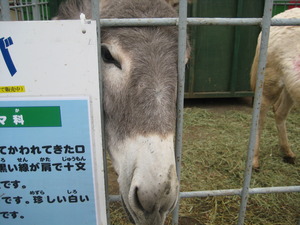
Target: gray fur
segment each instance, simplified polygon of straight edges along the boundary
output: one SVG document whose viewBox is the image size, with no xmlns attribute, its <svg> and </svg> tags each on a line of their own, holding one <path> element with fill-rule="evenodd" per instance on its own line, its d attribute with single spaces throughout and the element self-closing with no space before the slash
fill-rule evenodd
<svg viewBox="0 0 300 225">
<path fill-rule="evenodd" d="M 134 63 L 130 81 L 122 94 L 115 94 L 114 90 L 104 89 L 105 97 L 104 101 L 105 107 L 106 126 L 114 127 L 117 131 L 118 137 L 122 139 L 126 136 L 138 133 L 145 135 L 149 133 L 157 133 L 164 135 L 174 131 L 175 127 L 175 111 L 177 76 L 177 27 L 127 27 L 123 28 L 108 28 L 102 29 L 102 41 L 104 42 L 112 37 L 121 45 L 124 50 L 131 53 L 134 57 L 133 61 Z M 176 13 L 166 2 L 159 0 L 111 0 L 101 12 L 101 18 L 141 18 L 175 17 Z M 71 19 L 83 12 L 90 18 L 90 1 L 68 0 L 65 4 L 61 5 L 57 19 Z"/>
<path fill-rule="evenodd" d="M 145 136 L 155 134 L 161 136 L 162 138 L 175 133 L 176 117 L 176 103 L 178 47 L 178 28 L 175 26 L 166 26 L 162 27 L 125 27 L 101 28 L 101 42 L 106 43 L 113 39 L 120 46 L 122 50 L 130 55 L 131 65 L 129 78 L 122 89 L 117 91 L 110 87 L 104 79 L 104 101 L 105 123 L 106 143 L 109 151 L 113 151 L 111 146 L 117 141 L 122 142 L 122 140 L 140 135 Z M 163 0 L 102 0 L 101 18 L 146 18 L 177 17 L 176 11 L 168 4 Z M 91 11 L 90 0 L 67 0 L 60 8 L 57 19 L 78 19 L 81 12 L 85 13 L 88 19 L 91 17 Z M 145 213 L 147 224 L 157 225 L 163 223 L 164 218 L 156 217 L 152 217 Z"/>
</svg>

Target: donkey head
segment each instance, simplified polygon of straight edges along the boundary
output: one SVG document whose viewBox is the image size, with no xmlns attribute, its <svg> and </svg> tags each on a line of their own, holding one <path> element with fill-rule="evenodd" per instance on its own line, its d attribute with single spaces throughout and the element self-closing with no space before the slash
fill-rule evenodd
<svg viewBox="0 0 300 225">
<path fill-rule="evenodd" d="M 176 120 L 176 103 L 178 47 L 177 40 L 178 32 L 176 27 L 114 27 L 102 28 L 101 33 L 102 67 L 104 88 L 105 135 L 107 147 L 115 169 L 118 175 L 118 180 L 123 203 L 133 222 L 145 225 L 149 224 L 154 225 L 163 224 L 167 214 L 176 206 L 178 191 L 178 181 L 176 170 L 174 151 L 174 139 Z M 101 18 L 144 18 L 177 17 L 176 12 L 164 0 L 110 0 L 101 3 Z M 78 4 L 79 0 L 77 0 L 77 8 L 91 8 L 87 3 Z M 58 14 L 58 18 L 67 17 Z M 85 12 L 88 16 L 90 12 Z"/>
</svg>

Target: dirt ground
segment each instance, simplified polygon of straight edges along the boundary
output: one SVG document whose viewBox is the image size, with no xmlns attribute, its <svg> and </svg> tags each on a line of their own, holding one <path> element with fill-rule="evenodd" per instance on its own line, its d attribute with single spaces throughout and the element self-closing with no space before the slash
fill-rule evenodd
<svg viewBox="0 0 300 225">
<path fill-rule="evenodd" d="M 197 99 L 189 99 L 185 100 L 185 107 L 198 107 L 204 109 L 212 110 L 216 112 L 224 113 L 225 111 L 234 110 L 251 112 L 252 110 L 252 97 L 247 97 L 243 98 L 221 98 L 213 99 L 215 98 Z"/>
<path fill-rule="evenodd" d="M 240 188 L 242 184 L 251 123 L 252 103 L 252 98 L 227 98 L 225 99 L 190 99 L 185 101 L 184 119 L 183 152 L 181 167 L 181 191 L 233 189 Z M 267 116 L 261 143 L 261 172 L 253 173 L 251 187 L 261 187 L 290 186 L 299 185 L 300 164 L 297 159 L 294 165 L 282 162 L 282 154 L 279 150 L 277 134 L 273 113 L 271 109 Z M 222 224 L 230 225 L 237 224 L 237 218 L 240 205 L 240 196 L 220 196 L 218 197 L 196 198 L 184 198 L 180 200 L 180 210 L 179 225 L 217 225 Z M 256 224 L 271 225 L 277 224 L 284 225 L 297 224 L 299 220 L 300 193 L 274 193 L 266 195 L 251 195 L 248 202 L 246 219 L 245 224 L 250 225 Z M 299 148 L 300 144 L 299 133 L 300 113 L 299 109 L 292 109 L 287 121 L 288 131 L 291 146 L 296 155 L 300 155 Z M 111 225 L 130 225 L 122 207 L 121 203 L 111 203 L 110 208 Z M 111 164 L 109 164 L 109 194 L 118 194 L 118 188 L 117 177 Z M 171 214 L 166 220 L 166 225 L 172 224 Z"/>
<path fill-rule="evenodd" d="M 252 104 L 252 98 L 227 98 L 225 99 L 190 99 L 185 101 L 183 145 L 183 154 L 181 166 L 181 191 L 214 190 L 240 188 L 242 184 L 251 122 Z M 279 150 L 276 129 L 273 113 L 271 109 L 267 116 L 261 144 L 261 164 L 262 168 L 259 173 L 253 173 L 251 187 L 291 186 L 299 184 L 300 165 L 298 161 L 293 165 L 282 162 L 282 154 Z M 237 219 L 240 203 L 240 196 L 222 196 L 218 197 L 180 199 L 179 225 L 215 225 L 224 224 L 229 225 L 237 224 Z M 297 224 L 299 220 L 300 193 L 274 193 L 266 195 L 251 195 L 248 202 L 246 219 L 245 224 L 250 225 L 257 224 L 272 225 L 277 224 L 284 225 Z M 300 113 L 299 109 L 293 109 L 287 120 L 290 143 L 296 155 L 300 155 L 298 146 L 300 146 L 299 133 Z M 121 203 L 115 202 L 110 204 L 110 216 L 112 225 L 130 225 Z M 118 194 L 117 176 L 110 162 L 108 166 L 109 176 L 109 194 Z M 171 214 L 166 220 L 165 225 L 172 225 Z"/>
</svg>

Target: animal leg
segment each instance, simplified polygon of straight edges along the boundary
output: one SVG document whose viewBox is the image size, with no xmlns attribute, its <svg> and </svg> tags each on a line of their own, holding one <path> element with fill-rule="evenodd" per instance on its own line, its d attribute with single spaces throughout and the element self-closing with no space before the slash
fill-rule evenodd
<svg viewBox="0 0 300 225">
<path fill-rule="evenodd" d="M 260 116 L 258 126 L 258 130 L 256 136 L 256 141 L 254 149 L 254 156 L 252 166 L 253 164 L 253 169 L 257 171 L 259 170 L 259 147 L 261 136 L 262 131 L 263 127 L 267 112 L 270 106 L 270 102 L 264 97 L 262 99 L 262 103 L 260 111 Z"/>
<path fill-rule="evenodd" d="M 294 164 L 296 156 L 295 155 L 291 150 L 288 141 L 286 126 L 286 119 L 290 111 L 294 104 L 292 99 L 288 93 L 284 90 L 283 90 L 280 96 L 280 97 L 274 105 L 274 109 L 276 125 L 278 131 L 279 141 L 280 148 L 284 155 L 284 162 Z"/>
</svg>

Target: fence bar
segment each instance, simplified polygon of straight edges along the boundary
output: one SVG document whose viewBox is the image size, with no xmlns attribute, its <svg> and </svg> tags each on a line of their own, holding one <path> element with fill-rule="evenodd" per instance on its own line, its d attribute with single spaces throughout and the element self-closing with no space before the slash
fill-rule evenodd
<svg viewBox="0 0 300 225">
<path fill-rule="evenodd" d="M 106 27 L 125 26 L 166 26 L 177 25 L 178 23 L 178 18 L 129 18 L 127 19 L 101 19 L 101 26 Z"/>
<path fill-rule="evenodd" d="M 271 20 L 271 26 L 287 26 L 285 25 L 294 26 L 300 26 L 300 19 L 294 19 L 296 18 L 290 19 L 275 19 L 277 18 Z"/>
<path fill-rule="evenodd" d="M 186 59 L 187 37 L 187 0 L 180 0 L 179 3 L 179 9 L 178 32 L 178 68 L 177 91 L 177 112 L 176 129 L 175 150 L 176 170 L 178 178 L 179 186 L 180 191 L 180 182 L 181 166 L 182 150 L 183 128 L 184 99 L 185 67 Z M 180 195 L 178 195 L 178 201 L 173 213 L 173 217 L 172 222 L 173 225 L 177 225 L 179 220 L 179 211 Z"/>
<path fill-rule="evenodd" d="M 11 19 L 10 14 L 9 1 L 7 0 L 0 0 L 1 14 L 0 20 L 6 21 L 10 21 Z"/>
<path fill-rule="evenodd" d="M 224 196 L 228 196 L 241 195 L 242 191 L 242 189 L 225 189 L 223 190 L 218 190 L 198 191 L 184 192 L 180 192 L 180 198 L 193 198 L 197 197 L 200 198 L 207 197 Z M 262 194 L 281 193 L 285 193 L 300 192 L 300 186 L 282 186 L 280 187 L 273 187 L 257 188 L 253 188 L 249 189 L 249 194 Z M 121 201 L 121 196 L 119 195 L 110 195 L 109 197 L 109 201 L 112 202 Z"/>
<path fill-rule="evenodd" d="M 121 196 L 122 195 L 109 195 L 108 201 L 111 202 L 121 202 L 122 201 Z"/>
<path fill-rule="evenodd" d="M 10 6 L 10 9 L 14 9 L 28 7 L 33 7 L 37 5 L 39 6 L 44 5 L 46 5 L 47 7 L 48 2 L 37 2 L 35 3 L 27 3 L 19 5 L 16 5 Z M 38 0 L 34 0 L 32 1 L 36 1 Z M 18 2 L 14 3 L 14 4 L 18 4 L 16 3 Z"/>
<path fill-rule="evenodd" d="M 19 21 L 20 20 L 24 20 L 24 18 L 23 14 L 22 9 L 19 9 L 10 7 L 12 10 L 13 8 L 16 16 L 17 14 L 17 20 Z M 16 0 L 14 0 L 14 3 L 12 4 L 16 5 L 16 3 L 17 5 Z"/>
<path fill-rule="evenodd" d="M 48 11 L 46 6 L 43 4 L 40 5 L 41 13 L 41 20 L 49 19 L 48 16 L 49 15 L 45 15 L 47 12 Z"/>
<path fill-rule="evenodd" d="M 257 25 L 261 25 L 262 21 L 262 18 L 189 18 L 187 19 L 188 25 L 223 25 L 242 26 Z M 296 18 L 290 18 L 288 19 L 271 19 L 271 26 L 299 26 L 300 24 L 300 19 Z"/>
<path fill-rule="evenodd" d="M 290 3 L 288 1 L 284 3 L 281 2 L 280 4 L 280 2 L 276 3 L 274 1 L 274 6 L 300 6 L 300 3 L 299 2 L 297 3 L 298 2 Z"/>
<path fill-rule="evenodd" d="M 188 24 L 191 25 L 235 25 L 243 26 L 248 25 L 260 25 L 260 24 L 262 20 L 261 18 L 188 18 Z"/>
<path fill-rule="evenodd" d="M 38 3 L 39 0 L 32 0 L 32 6 L 33 4 L 32 8 L 33 20 L 41 20 L 40 11 L 40 7 Z"/>
<path fill-rule="evenodd" d="M 242 189 L 229 189 L 225 190 L 219 190 L 203 191 L 185 192 L 181 192 L 181 197 L 184 198 L 203 197 L 222 196 L 224 196 L 241 195 L 242 191 Z M 262 194 L 279 193 L 283 193 L 300 192 L 300 186 L 284 186 L 282 187 L 273 187 L 259 188 L 255 188 L 249 189 L 249 194 Z"/>
<path fill-rule="evenodd" d="M 49 3 L 45 2 L 46 4 L 44 4 L 44 9 L 46 13 L 46 19 L 49 20 L 49 12 L 47 6 L 47 5 Z M 44 18 L 43 19 L 44 21 Z"/>
<path fill-rule="evenodd" d="M 105 178 L 104 183 L 105 181 L 105 189 L 106 207 L 105 205 L 106 210 L 106 214 L 107 224 L 110 224 L 109 202 L 108 187 L 108 181 L 107 158 L 106 151 L 105 146 L 106 146 L 105 142 L 104 127 L 104 119 L 103 98 L 103 76 L 101 67 L 101 63 L 99 61 L 98 65 L 99 77 L 99 95 L 100 107 L 101 129 L 102 150 L 103 166 L 104 174 Z M 100 22 L 101 24 L 100 15 L 100 8 L 101 0 L 92 0 L 92 18 L 96 21 L 97 35 L 97 46 L 98 58 L 100 61 L 101 57 L 101 27 Z"/>
<path fill-rule="evenodd" d="M 178 25 L 180 19 L 176 18 L 131 18 L 129 19 L 101 19 L 101 26 L 105 27 L 126 26 L 167 26 Z M 187 25 L 221 25 L 242 26 L 257 25 L 261 25 L 263 19 L 259 18 L 187 18 Z M 295 26 L 300 25 L 300 19 L 271 19 L 271 26 Z"/>
<path fill-rule="evenodd" d="M 25 4 L 22 4 L 25 6 L 24 9 L 26 12 L 27 20 L 30 20 L 30 16 L 29 12 L 30 8 L 28 5 L 28 3 L 29 5 L 28 0 L 26 0 Z M 21 14 L 24 14 L 24 12 L 22 9 L 23 13 Z"/>
<path fill-rule="evenodd" d="M 230 87 L 230 93 L 234 95 L 236 91 L 237 83 L 239 74 L 238 70 L 240 55 L 240 50 L 239 52 L 241 40 L 241 27 L 237 26 L 235 27 L 234 28 L 234 37 L 233 42 L 234 42 L 232 58 L 231 69 L 231 73 L 232 75 L 230 79 L 230 84 L 229 89 Z M 243 15 L 244 1 L 245 0 L 238 0 L 237 4 L 237 8 L 236 17 L 239 18 Z"/>
<path fill-rule="evenodd" d="M 101 26 L 111 26 L 109 27 L 116 26 L 158 26 L 156 25 L 165 26 L 178 25 L 180 19 L 176 18 L 132 18 L 130 19 L 102 19 L 101 22 Z M 188 25 L 259 25 L 263 19 L 259 18 L 206 18 L 187 18 L 187 21 L 186 19 Z"/>
<path fill-rule="evenodd" d="M 273 4 L 273 0 L 266 0 L 265 3 L 264 13 L 262 23 L 262 30 L 261 43 L 257 76 L 256 84 L 256 88 L 254 100 L 252 119 L 252 123 L 250 135 L 248 153 L 245 171 L 244 174 L 244 180 L 241 198 L 241 203 L 239 213 L 238 224 L 243 225 L 244 223 L 249 192 L 252 172 L 252 163 L 254 156 L 254 150 L 256 142 L 256 138 L 258 130 L 259 117 L 261 105 L 261 99 L 263 90 L 264 74 L 265 67 L 266 65 L 269 36 L 271 21 Z"/>
</svg>

